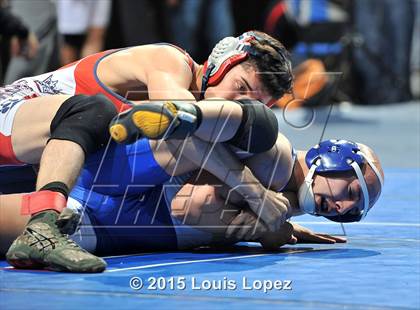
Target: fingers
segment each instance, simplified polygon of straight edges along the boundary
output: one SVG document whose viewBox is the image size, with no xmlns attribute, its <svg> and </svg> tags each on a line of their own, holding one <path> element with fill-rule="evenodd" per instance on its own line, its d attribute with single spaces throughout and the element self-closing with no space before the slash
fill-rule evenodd
<svg viewBox="0 0 420 310">
<path fill-rule="evenodd" d="M 246 235 L 248 231 L 252 231 L 254 227 L 254 225 L 252 225 L 252 221 L 246 216 L 244 212 L 241 213 L 242 219 L 242 224 L 238 229 L 235 235 L 236 239 L 239 240 L 243 240 L 244 236 Z"/>
<path fill-rule="evenodd" d="M 248 241 L 256 240 L 262 236 L 263 234 L 268 232 L 268 230 L 264 224 L 260 221 L 257 221 L 256 219 L 250 223 L 250 225 L 253 227 L 247 231 L 246 235 L 244 235 L 243 240 Z"/>
<path fill-rule="evenodd" d="M 252 212 L 243 211 L 235 217 L 232 221 L 228 227 L 225 234 L 225 238 L 234 238 L 238 240 L 244 240 L 246 241 L 258 239 L 259 236 L 268 231 L 264 224 L 257 220 L 256 216 Z"/>
<path fill-rule="evenodd" d="M 347 239 L 343 237 L 338 237 L 323 233 L 316 233 L 306 228 L 295 223 L 292 224 L 294 229 L 293 235 L 297 238 L 297 243 L 315 243 L 326 244 L 343 243 L 347 242 Z"/>
<path fill-rule="evenodd" d="M 318 235 L 314 235 L 313 237 L 313 241 L 314 243 L 327 244 L 332 244 L 336 243 L 334 239 L 332 238 L 322 236 Z"/>
<path fill-rule="evenodd" d="M 225 237 L 229 239 L 231 238 L 238 233 L 238 231 L 244 226 L 246 218 L 242 210 L 241 213 L 236 216 L 231 222 L 228 227 L 225 233 Z"/>
<path fill-rule="evenodd" d="M 39 47 L 39 42 L 35 34 L 31 33 L 30 33 L 27 40 L 27 46 L 28 44 L 27 51 L 27 55 L 26 55 L 28 59 L 31 59 L 35 57 L 38 51 Z"/>
<path fill-rule="evenodd" d="M 336 241 L 332 238 L 316 234 L 310 234 L 306 235 L 302 238 L 298 238 L 298 243 L 310 243 L 329 244 L 334 244 L 335 242 Z"/>
<path fill-rule="evenodd" d="M 18 38 L 14 36 L 14 37 L 11 38 L 10 43 L 10 53 L 12 57 L 14 57 L 19 56 L 19 55 L 21 48 L 20 43 Z"/>
<path fill-rule="evenodd" d="M 259 217 L 264 223 L 267 227 L 269 231 L 274 232 L 280 229 L 281 225 L 285 224 L 288 214 L 288 200 L 282 196 L 278 193 L 268 190 L 265 194 L 262 200 L 259 198 L 247 198 L 246 200 L 249 206 Z"/>
<path fill-rule="evenodd" d="M 260 238 L 260 242 L 264 249 L 269 250 L 273 250 L 277 249 L 285 244 L 289 243 L 292 239 L 293 242 L 293 228 L 291 224 L 287 222 L 285 222 L 277 232 L 273 233 L 270 232 L 265 234 L 265 235 Z"/>
<path fill-rule="evenodd" d="M 261 214 L 260 218 L 264 223 L 267 227 L 270 232 L 277 232 L 286 221 L 286 213 L 288 212 L 281 212 L 283 211 L 276 208 L 270 206 L 264 205 Z"/>
<path fill-rule="evenodd" d="M 298 241 L 298 240 L 293 234 L 288 242 L 288 244 L 292 244 L 292 245 L 297 243 Z"/>
<path fill-rule="evenodd" d="M 317 234 L 323 237 L 329 238 L 334 240 L 337 243 L 345 243 L 347 242 L 347 238 L 343 237 L 334 236 L 327 234 Z"/>
</svg>

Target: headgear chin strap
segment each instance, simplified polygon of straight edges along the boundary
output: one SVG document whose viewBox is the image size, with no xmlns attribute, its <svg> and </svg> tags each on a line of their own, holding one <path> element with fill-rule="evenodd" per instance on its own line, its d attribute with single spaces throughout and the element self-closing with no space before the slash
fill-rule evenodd
<svg viewBox="0 0 420 310">
<path fill-rule="evenodd" d="M 316 205 L 312 188 L 314 174 L 326 172 L 340 172 L 354 170 L 359 181 L 363 194 L 364 206 L 359 215 L 348 214 L 333 216 L 324 216 L 332 221 L 345 222 L 352 222 L 361 220 L 366 216 L 369 210 L 369 195 L 366 181 L 361 170 L 360 165 L 367 163 L 371 167 L 380 182 L 380 191 L 383 186 L 383 179 L 378 169 L 373 163 L 360 149 L 356 143 L 344 140 L 328 140 L 322 142 L 308 151 L 305 158 L 305 162 L 310 169 L 298 191 L 299 206 L 303 212 L 314 215 L 318 215 L 316 211 Z"/>
<path fill-rule="evenodd" d="M 227 37 L 218 42 L 212 51 L 207 61 L 205 62 L 203 71 L 204 73 L 202 83 L 201 96 L 204 97 L 204 93 L 208 86 L 217 85 L 223 78 L 228 71 L 234 66 L 246 60 L 249 54 L 257 55 L 257 51 L 252 48 L 251 42 L 254 40 L 258 40 L 258 36 L 254 32 L 250 31 L 245 33 L 238 37 Z"/>
</svg>

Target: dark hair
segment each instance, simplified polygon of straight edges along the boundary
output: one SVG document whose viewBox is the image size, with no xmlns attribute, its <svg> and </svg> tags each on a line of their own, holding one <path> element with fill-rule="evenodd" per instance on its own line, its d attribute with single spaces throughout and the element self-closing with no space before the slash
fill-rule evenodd
<svg viewBox="0 0 420 310">
<path fill-rule="evenodd" d="M 277 99 L 281 97 L 286 93 L 290 93 L 293 85 L 293 75 L 291 66 L 290 55 L 284 46 L 280 42 L 264 32 L 256 31 L 252 31 L 256 38 L 257 39 L 250 42 L 255 53 L 250 53 L 249 59 L 242 64 L 251 64 L 256 69 L 265 90 L 273 97 Z"/>
</svg>

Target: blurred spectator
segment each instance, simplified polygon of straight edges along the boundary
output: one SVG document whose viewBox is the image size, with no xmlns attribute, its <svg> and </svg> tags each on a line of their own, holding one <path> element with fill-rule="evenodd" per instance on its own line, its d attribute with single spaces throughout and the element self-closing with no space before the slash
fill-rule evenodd
<svg viewBox="0 0 420 310">
<path fill-rule="evenodd" d="M 10 52 L 11 56 L 25 56 L 28 58 L 32 58 L 36 55 L 39 45 L 37 37 L 34 33 L 29 31 L 28 27 L 20 20 L 20 18 L 14 15 L 6 8 L 0 6 L 0 35 L 4 36 L 9 38 L 11 42 L 10 45 Z"/>
<path fill-rule="evenodd" d="M 410 55 L 414 18 L 414 1 L 374 0 L 354 1 L 354 13 L 355 29 L 358 35 L 354 61 L 354 65 L 358 72 L 360 80 L 359 87 L 363 103 L 380 103 L 406 101 L 411 99 L 409 83 L 410 69 Z"/>
<path fill-rule="evenodd" d="M 350 101 L 359 95 L 353 91 L 352 87 L 350 70 L 351 66 L 347 45 L 343 42 L 350 28 L 350 15 L 344 1 L 314 0 L 273 0 L 268 8 L 264 26 L 264 30 L 278 39 L 292 52 L 292 58 L 295 69 L 295 86 L 293 90 L 293 97 L 306 105 L 312 105 L 329 104 L 333 102 Z M 284 106 L 286 102 L 279 102 L 279 106 Z M 332 74 L 326 72 L 335 72 Z"/>
<path fill-rule="evenodd" d="M 6 8 L 6 1 L 0 1 L 0 35 L 5 39 L 9 39 L 10 55 L 12 58 L 5 81 L 5 83 L 10 83 L 32 72 L 31 70 L 35 70 L 39 67 L 35 60 L 31 61 L 34 57 L 39 58 L 39 44 L 37 36 L 34 33 L 34 29 L 36 29 L 34 19 L 26 19 L 28 13 L 25 4 L 13 2 L 12 11 Z M 21 21 L 21 19 L 25 19 L 26 24 Z M 2 61 L 4 61 L 6 57 L 2 57 Z M 30 28 L 26 25 L 29 24 Z"/>
<path fill-rule="evenodd" d="M 247 31 L 252 30 L 257 30 L 264 31 L 264 26 L 266 14 L 267 10 L 273 1 L 273 0 L 231 0 L 232 4 L 234 21 L 235 21 L 235 26 L 236 34 L 240 34 Z"/>
<path fill-rule="evenodd" d="M 268 7 L 266 17 L 264 23 L 264 31 L 269 34 L 276 38 L 289 50 L 295 47 L 299 40 L 300 32 L 301 30 L 294 17 L 290 12 L 290 11 L 285 0 L 272 0 Z"/>
<path fill-rule="evenodd" d="M 119 43 L 119 47 L 131 46 L 155 43 L 162 41 L 162 30 L 164 21 L 161 16 L 163 14 L 160 0 L 114 0 L 115 16 L 115 22 L 112 26 L 120 29 L 120 38 L 116 38 Z"/>
<path fill-rule="evenodd" d="M 405 1 L 379 0 L 348 1 L 344 0 L 278 0 L 271 6 L 264 29 L 287 44 L 296 29 L 298 42 L 293 50 L 293 57 L 295 65 L 308 58 L 317 58 L 323 61 L 328 71 L 341 73 L 339 88 L 335 98 L 339 101 L 347 100 L 356 101 L 366 104 L 375 104 L 410 100 L 410 52 L 413 67 L 416 62 L 416 47 L 412 43 L 412 39 L 418 42 L 418 35 L 413 36 L 414 8 L 420 2 L 412 0 Z M 296 21 L 297 28 L 291 27 L 285 16 L 285 11 L 290 12 Z"/>
<path fill-rule="evenodd" d="M 104 38 L 107 26 L 108 26 L 111 7 L 111 0 L 61 0 L 57 2 L 58 28 L 63 40 L 61 48 L 61 61 L 62 65 L 70 63 L 82 57 L 101 51 L 104 47 Z"/>
<path fill-rule="evenodd" d="M 419 99 L 420 97 L 420 1 L 415 1 L 414 6 L 414 16 L 415 16 L 413 33 L 412 36 L 411 59 L 410 65 L 411 69 L 411 75 L 410 79 L 411 85 L 411 91 L 414 98 Z"/>
<path fill-rule="evenodd" d="M 175 44 L 186 50 L 195 58 L 199 58 L 206 57 L 219 40 L 227 36 L 232 36 L 234 33 L 234 26 L 230 1 L 226 0 L 166 0 L 167 9 L 169 17 L 169 23 L 171 34 L 171 41 Z M 203 50 L 203 43 L 206 48 Z"/>
<path fill-rule="evenodd" d="M 308 58 L 319 58 L 324 61 L 328 70 L 335 69 L 340 61 L 343 50 L 343 45 L 341 40 L 349 27 L 350 19 L 349 15 L 347 11 L 347 7 L 337 1 L 325 0 L 287 0 L 285 1 L 288 14 L 292 15 L 296 25 L 298 41 L 295 47 L 294 45 L 293 56 L 299 62 Z"/>
<path fill-rule="evenodd" d="M 33 58 L 23 57 L 14 57 L 10 60 L 5 77 L 5 84 L 9 84 L 23 77 L 35 75 L 54 69 L 58 66 L 58 57 L 57 53 L 58 43 L 55 6 L 55 2 L 51 0 L 37 0 L 31 1 L 11 0 L 10 3 L 12 12 L 18 16 L 28 25 L 30 32 L 35 34 L 39 41 L 39 45 L 36 53 L 32 52 Z M 29 46 L 25 49 L 32 50 Z M 11 41 L 12 46 L 15 44 Z"/>
</svg>

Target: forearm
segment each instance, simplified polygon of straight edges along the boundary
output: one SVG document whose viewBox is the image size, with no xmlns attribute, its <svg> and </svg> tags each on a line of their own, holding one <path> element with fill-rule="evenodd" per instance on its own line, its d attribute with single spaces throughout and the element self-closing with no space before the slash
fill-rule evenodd
<svg viewBox="0 0 420 310">
<path fill-rule="evenodd" d="M 205 141 L 214 142 L 224 142 L 233 138 L 240 127 L 243 116 L 243 111 L 239 103 L 223 99 L 215 98 L 211 100 L 203 100 L 195 103 L 201 111 L 202 119 L 200 124 L 193 135 Z"/>
<path fill-rule="evenodd" d="M 209 100 L 205 100 L 197 102 L 191 99 L 186 99 L 182 100 L 169 98 L 179 98 L 181 92 L 168 91 L 164 96 L 162 90 L 159 95 L 165 97 L 157 99 L 156 94 L 149 99 L 156 98 L 148 102 L 162 103 L 164 101 L 171 101 L 178 109 L 178 111 L 187 112 L 195 116 L 197 124 L 192 135 L 208 142 L 225 142 L 230 140 L 233 138 L 240 128 L 243 116 L 243 111 L 241 106 L 239 103 L 222 99 Z M 135 104 L 140 104 L 143 102 L 132 102 Z"/>
<path fill-rule="evenodd" d="M 195 164 L 200 171 L 205 170 L 215 176 L 224 183 L 237 192 L 244 198 L 254 198 L 263 197 L 266 190 L 252 173 L 250 169 L 240 162 L 236 157 L 225 145 L 217 143 L 211 144 L 205 142 L 197 138 L 193 137 L 184 141 L 181 148 L 179 141 L 166 141 L 171 145 L 179 150 L 182 150 L 182 154 L 177 154 L 176 157 L 187 159 Z"/>
<path fill-rule="evenodd" d="M 264 153 L 254 154 L 243 161 L 245 165 L 247 165 L 258 179 L 265 187 L 274 191 L 281 191 L 289 181 L 290 176 L 292 172 L 294 163 L 292 153 L 292 147 L 288 139 L 280 133 L 278 133 L 276 142 L 272 148 Z"/>
</svg>

